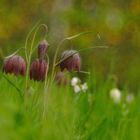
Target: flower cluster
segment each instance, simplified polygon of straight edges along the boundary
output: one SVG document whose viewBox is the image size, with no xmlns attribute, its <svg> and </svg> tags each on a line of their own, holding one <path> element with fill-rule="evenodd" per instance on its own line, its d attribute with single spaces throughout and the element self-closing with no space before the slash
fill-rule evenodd
<svg viewBox="0 0 140 140">
<path fill-rule="evenodd" d="M 48 46 L 48 44 L 46 40 L 45 40 L 41 42 L 38 47 L 38 58 L 32 62 L 32 63 L 30 67 L 30 79 L 36 80 L 39 81 L 43 81 L 45 78 L 45 76 L 48 71 L 48 65 L 45 59 L 44 58 L 47 52 Z M 22 75 L 23 77 L 26 73 L 26 63 L 24 59 L 20 56 L 16 55 L 11 55 L 13 56 L 10 56 L 6 58 L 5 58 L 3 67 L 3 71 L 7 74 L 8 73 L 13 74 L 17 76 L 18 75 Z"/>
<path fill-rule="evenodd" d="M 87 83 L 84 83 L 82 84 L 80 79 L 76 77 L 73 77 L 71 81 L 71 85 L 72 85 L 75 93 L 77 93 L 82 92 L 80 91 L 86 92 L 88 88 Z"/>
<path fill-rule="evenodd" d="M 38 58 L 32 62 L 30 69 L 30 79 L 32 79 L 36 81 L 44 81 L 45 79 L 45 77 L 48 72 L 48 65 L 45 59 L 44 59 L 48 49 L 48 45 L 49 45 L 47 41 L 45 40 L 41 42 L 38 47 Z"/>
<path fill-rule="evenodd" d="M 110 98 L 115 102 L 113 103 L 119 104 L 121 102 L 122 98 L 122 93 L 118 88 L 114 88 L 110 90 Z M 129 104 L 131 104 L 132 103 L 134 99 L 134 95 L 132 93 L 128 93 L 126 96 L 125 101 Z"/>
<path fill-rule="evenodd" d="M 25 51 L 26 61 L 20 56 L 16 55 L 18 51 L 12 55 L 8 57 L 4 60 L 3 70 L 6 74 L 8 73 L 16 75 L 28 76 L 28 73 L 30 78 L 30 79 L 36 81 L 44 81 L 47 76 L 49 67 L 49 63 L 45 58 L 49 47 L 49 43 L 45 40 L 41 41 L 43 42 L 40 42 L 37 48 L 37 53 L 38 55 L 36 59 L 31 62 L 32 58 L 31 58 L 33 51 L 33 46 L 30 47 L 30 51 L 28 53 L 25 45 Z M 51 80 L 53 81 L 54 80 L 54 76 L 58 84 L 61 84 L 66 85 L 67 83 L 67 79 L 65 75 L 65 72 L 81 72 L 81 58 L 79 52 L 75 50 L 65 50 L 62 54 L 59 61 L 57 63 L 56 60 L 59 47 L 59 46 L 58 44 L 54 57 Z M 74 85 L 75 91 L 78 92 L 82 90 L 84 93 L 87 89 L 87 85 L 86 83 L 82 84 L 79 81 L 79 83 Z M 55 76 L 55 67 L 58 66 L 59 66 L 60 70 L 56 72 L 58 73 Z M 28 79 L 28 78 L 29 77 L 25 78 Z"/>
<path fill-rule="evenodd" d="M 121 90 L 117 88 L 114 88 L 110 90 L 110 97 L 113 101 L 113 102 L 121 107 L 120 109 L 121 109 L 122 116 L 125 117 L 129 114 L 130 110 L 129 109 L 129 105 L 131 105 L 134 100 L 135 99 L 134 94 L 130 93 L 128 93 L 125 95 L 122 94 Z"/>
<path fill-rule="evenodd" d="M 61 71 L 57 73 L 56 78 L 55 78 L 58 84 L 61 84 L 66 85 L 67 81 L 66 77 L 64 75 L 64 70 L 66 70 L 70 72 L 75 71 L 80 71 L 81 67 L 81 58 L 79 54 L 76 50 L 67 50 L 63 52 L 61 56 L 61 63 L 59 64 L 60 68 Z M 48 49 L 49 44 L 48 43 L 46 40 L 43 40 L 38 46 L 38 58 L 37 58 L 31 63 L 30 68 L 30 72 L 29 72 L 31 81 L 32 80 L 39 81 L 44 81 L 45 79 L 45 77 L 48 72 L 48 64 L 45 59 L 46 54 Z M 8 73 L 16 75 L 20 75 L 24 76 L 26 74 L 26 70 L 27 68 L 25 60 L 20 56 L 17 55 L 13 55 L 8 57 L 4 60 L 3 70 L 6 74 Z M 84 92 L 86 88 L 86 84 L 83 84 L 79 90 L 83 89 Z M 79 85 L 75 86 L 75 90 L 78 91 L 78 86 Z"/>
</svg>

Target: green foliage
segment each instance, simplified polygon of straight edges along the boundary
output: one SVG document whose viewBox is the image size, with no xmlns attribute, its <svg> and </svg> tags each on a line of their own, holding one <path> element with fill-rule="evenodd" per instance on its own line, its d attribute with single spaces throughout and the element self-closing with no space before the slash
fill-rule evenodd
<svg viewBox="0 0 140 140">
<path fill-rule="evenodd" d="M 0 73 L 0 140 L 53 140 L 135 140 L 139 140 L 140 136 L 139 132 L 140 128 L 140 115 L 139 111 L 140 89 L 140 64 L 139 66 L 140 45 L 139 36 L 140 38 L 139 13 L 139 0 L 133 0 L 123 1 L 119 0 L 115 1 L 93 0 L 70 0 L 66 1 L 44 0 L 31 0 L 25 1 L 13 0 L 1 0 L 0 5 L 0 54 L 1 64 L 4 57 L 14 52 L 18 49 L 24 46 L 27 34 L 36 22 L 40 21 L 48 25 L 47 40 L 49 42 L 50 46 L 48 54 L 50 58 L 50 63 L 52 66 L 52 56 L 56 51 L 56 47 L 64 37 L 67 39 L 58 55 L 59 57 L 62 50 L 70 48 L 70 49 L 85 50 L 94 46 L 100 46 L 105 45 L 110 48 L 102 50 L 98 49 L 85 52 L 80 52 L 83 61 L 82 64 L 82 68 L 90 71 L 94 71 L 94 75 L 89 75 L 90 78 L 88 82 L 89 88 L 87 93 L 75 94 L 71 86 L 61 87 L 54 84 L 44 92 L 44 84 L 39 82 L 29 81 L 27 85 L 27 89 L 25 99 L 22 96 L 25 88 L 24 86 L 27 79 L 10 75 L 6 75 L 6 79 L 2 73 Z M 109 97 L 109 91 L 114 85 L 111 79 L 112 75 L 115 75 L 118 86 L 122 88 L 122 93 L 123 99 L 121 103 L 117 105 L 113 103 Z M 126 93 L 130 90 L 136 95 L 135 101 L 131 104 L 127 104 L 125 100 Z M 94 34 L 89 34 L 79 39 L 71 40 L 75 37 L 87 32 L 94 32 Z M 44 30 L 41 30 L 35 41 L 42 39 L 44 35 Z M 32 47 L 36 47 L 36 43 L 32 42 Z M 31 45 L 31 38 L 29 38 L 29 45 Z M 24 50 L 19 52 L 23 54 Z M 126 115 L 127 108 L 129 111 Z M 69 35 L 72 38 L 67 38 Z M 83 80 L 86 77 L 82 76 Z"/>
<path fill-rule="evenodd" d="M 108 80 L 104 81 L 101 85 L 97 83 L 97 79 L 93 80 L 94 77 L 92 77 L 88 80 L 89 90 L 85 93 L 75 94 L 71 86 L 64 87 L 62 86 L 58 86 L 54 84 L 47 89 L 45 93 L 43 92 L 43 83 L 36 82 L 30 81 L 30 87 L 26 94 L 26 99 L 24 103 L 20 99 L 18 91 L 1 75 L 3 75 L 1 72 L 0 87 L 1 90 L 0 95 L 0 133 L 0 139 L 5 140 L 43 140 L 47 139 L 62 140 L 68 139 L 73 140 L 94 140 L 92 139 L 101 140 L 115 139 L 118 140 L 135 140 L 139 139 L 140 120 L 139 105 L 139 100 L 140 96 L 137 90 L 137 97 L 132 104 L 127 104 L 124 99 L 119 105 L 113 103 L 109 97 L 109 90 L 111 89 L 112 81 Z M 22 90 L 25 80 L 24 78 L 7 75 L 7 78 L 14 82 L 15 85 Z M 128 114 L 125 114 L 124 104 L 129 111 Z M 44 117 L 43 115 L 44 106 L 47 111 Z M 125 90 L 124 88 L 122 95 L 125 98 Z M 47 98 L 43 98 L 46 93 Z M 44 104 L 44 99 L 46 104 L 45 107 Z"/>
</svg>

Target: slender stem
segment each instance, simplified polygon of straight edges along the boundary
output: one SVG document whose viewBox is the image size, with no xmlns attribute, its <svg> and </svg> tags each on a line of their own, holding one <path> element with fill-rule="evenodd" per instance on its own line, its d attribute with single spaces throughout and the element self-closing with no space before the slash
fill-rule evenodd
<svg viewBox="0 0 140 140">
<path fill-rule="evenodd" d="M 46 92 L 46 89 L 48 89 L 47 82 L 49 85 L 47 75 L 48 74 L 49 66 L 49 57 L 50 56 L 46 55 L 47 59 L 48 67 L 46 71 L 45 78 L 44 88 L 44 92 L 43 105 L 43 111 L 42 115 L 43 119 L 45 118 L 46 110 L 46 109 L 47 95 L 45 95 L 50 93 L 46 93 L 49 91 Z"/>
<path fill-rule="evenodd" d="M 26 75 L 25 84 L 25 91 L 27 89 L 28 83 L 27 84 L 28 80 L 29 68 L 30 63 L 29 65 L 29 54 L 27 49 L 28 41 L 32 33 L 36 28 L 39 24 L 40 22 L 39 20 L 30 31 L 27 36 L 26 38 L 25 45 L 25 54 L 27 65 Z"/>
<path fill-rule="evenodd" d="M 29 52 L 29 54 L 27 64 L 27 68 L 26 79 L 26 83 L 25 88 L 27 89 L 28 84 L 28 80 L 29 76 L 28 77 L 29 73 L 29 69 L 31 61 L 32 51 L 33 53 L 33 48 L 35 40 L 37 33 L 41 27 L 44 27 L 47 34 L 48 29 L 47 25 L 43 24 L 40 24 L 36 29 L 33 36 L 30 49 Z M 46 34 L 45 33 L 45 35 L 46 35 Z M 26 49 L 26 51 L 27 51 L 27 50 Z M 27 52 L 26 53 L 27 55 Z"/>
<path fill-rule="evenodd" d="M 90 72 L 84 71 L 73 71 L 75 72 L 85 74 L 90 75 Z"/>
<path fill-rule="evenodd" d="M 58 53 L 59 50 L 61 45 L 62 45 L 65 40 L 71 40 L 84 35 L 86 34 L 93 33 L 93 31 L 85 31 L 87 32 L 82 32 L 78 34 L 68 37 L 67 37 L 60 41 L 61 42 L 57 45 L 54 57 L 52 69 L 51 79 L 51 83 L 53 80 L 54 74 L 56 62 L 57 57 Z"/>
<path fill-rule="evenodd" d="M 47 81 L 48 79 L 47 78 L 48 74 L 47 76 L 49 68 L 49 57 L 50 56 L 46 55 L 47 59 L 48 67 L 46 71 L 45 77 L 44 90 L 46 89 Z"/>
<path fill-rule="evenodd" d="M 45 34 L 43 38 L 45 38 L 48 30 L 48 28 L 46 24 L 40 24 L 37 28 L 34 34 L 33 39 L 31 45 L 30 51 L 30 55 L 32 55 L 33 51 L 32 50 L 34 45 L 36 34 L 37 36 L 37 33 L 41 27 L 44 27 L 45 29 Z"/>
<path fill-rule="evenodd" d="M 55 69 L 55 65 L 58 53 L 60 47 L 66 39 L 66 38 L 62 40 L 61 40 L 59 44 L 57 45 L 56 50 L 54 56 L 52 70 L 51 79 L 51 83 L 52 82 L 54 74 Z"/>
<path fill-rule="evenodd" d="M 109 48 L 106 46 L 95 46 L 93 47 L 92 47 L 81 49 L 75 52 L 68 56 L 63 59 L 62 59 L 59 61 L 54 65 L 55 67 L 59 65 L 61 63 L 69 58 L 75 54 L 78 54 L 76 53 L 80 52 L 91 49 L 100 48 Z"/>
<path fill-rule="evenodd" d="M 21 99 L 23 99 L 22 96 L 23 98 L 22 93 L 22 91 L 10 80 L 3 74 L 2 75 L 8 82 L 9 83 L 17 90 Z"/>
<path fill-rule="evenodd" d="M 22 49 L 24 49 L 24 47 L 22 47 L 17 50 L 12 54 L 4 58 L 6 58 L 6 59 L 11 57 L 15 55 Z"/>
<path fill-rule="evenodd" d="M 29 38 L 34 30 L 38 25 L 40 22 L 39 20 L 30 31 L 27 36 L 25 42 L 25 55 L 27 63 L 28 61 L 28 56 L 27 47 Z"/>
</svg>

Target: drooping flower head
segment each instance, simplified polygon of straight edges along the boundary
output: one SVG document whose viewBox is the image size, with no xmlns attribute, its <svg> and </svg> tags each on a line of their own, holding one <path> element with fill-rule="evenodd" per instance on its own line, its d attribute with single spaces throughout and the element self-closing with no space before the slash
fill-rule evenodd
<svg viewBox="0 0 140 140">
<path fill-rule="evenodd" d="M 36 59 L 36 60 L 32 62 L 30 69 L 30 79 L 32 79 L 36 81 L 44 81 L 45 79 L 46 74 L 48 71 L 48 65 L 46 61 L 42 59 Z"/>
<path fill-rule="evenodd" d="M 45 56 L 47 52 L 49 44 L 48 43 L 46 40 L 44 40 L 39 44 L 38 49 L 38 57 L 39 59 L 43 59 Z"/>
<path fill-rule="evenodd" d="M 24 76 L 26 72 L 26 64 L 24 60 L 21 56 L 15 55 L 10 57 L 9 57 L 4 60 L 3 71 L 6 73 L 11 73 L 12 75 L 12 73 L 16 75 L 23 75 Z"/>
<path fill-rule="evenodd" d="M 79 53 L 75 50 L 68 50 L 66 51 L 65 51 L 62 53 L 61 60 L 65 59 L 67 60 L 64 60 L 62 63 L 61 61 L 60 67 L 62 72 L 65 68 L 66 69 L 69 71 L 80 71 L 81 65 L 81 59 Z"/>
<path fill-rule="evenodd" d="M 55 77 L 55 80 L 58 85 L 64 85 L 64 86 L 68 84 L 69 79 L 68 78 L 65 74 L 64 72 L 58 72 Z"/>
</svg>

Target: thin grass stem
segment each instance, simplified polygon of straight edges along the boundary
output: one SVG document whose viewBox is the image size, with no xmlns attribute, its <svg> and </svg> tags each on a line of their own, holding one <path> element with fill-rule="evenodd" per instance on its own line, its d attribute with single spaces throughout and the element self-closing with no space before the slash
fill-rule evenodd
<svg viewBox="0 0 140 140">
<path fill-rule="evenodd" d="M 66 60 L 75 54 L 78 54 L 76 53 L 80 52 L 92 49 L 99 48 L 109 48 L 106 46 L 96 46 L 92 47 L 81 49 L 76 52 L 75 52 L 68 56 L 63 59 L 62 59 L 59 61 L 54 65 L 55 67 L 62 63 L 62 62 Z"/>
<path fill-rule="evenodd" d="M 22 91 L 10 80 L 3 74 L 1 75 L 6 79 L 8 83 L 16 89 L 19 94 L 20 98 L 23 99 Z"/>
<path fill-rule="evenodd" d="M 56 61 L 59 50 L 61 46 L 64 42 L 64 41 L 69 40 L 71 40 L 77 38 L 86 34 L 93 33 L 93 31 L 85 31 L 87 32 L 82 32 L 78 34 L 68 37 L 65 38 L 61 41 L 60 42 L 57 46 L 56 49 L 53 62 L 52 71 L 51 78 L 51 82 L 52 82 L 55 76 L 54 77 L 54 73 L 56 65 Z"/>
<path fill-rule="evenodd" d="M 44 37 L 45 37 L 48 30 L 48 29 L 47 25 L 43 24 L 40 24 L 37 28 L 36 26 L 35 32 L 34 32 L 32 40 L 31 45 L 29 52 L 29 54 L 27 64 L 27 69 L 26 78 L 26 82 L 25 89 L 27 89 L 29 76 L 29 69 L 31 61 L 31 57 L 33 52 L 33 48 L 35 40 L 37 33 L 41 27 L 44 27 L 46 32 Z M 27 50 L 26 49 L 26 51 L 27 51 Z M 26 53 L 27 55 L 27 52 Z"/>
</svg>

